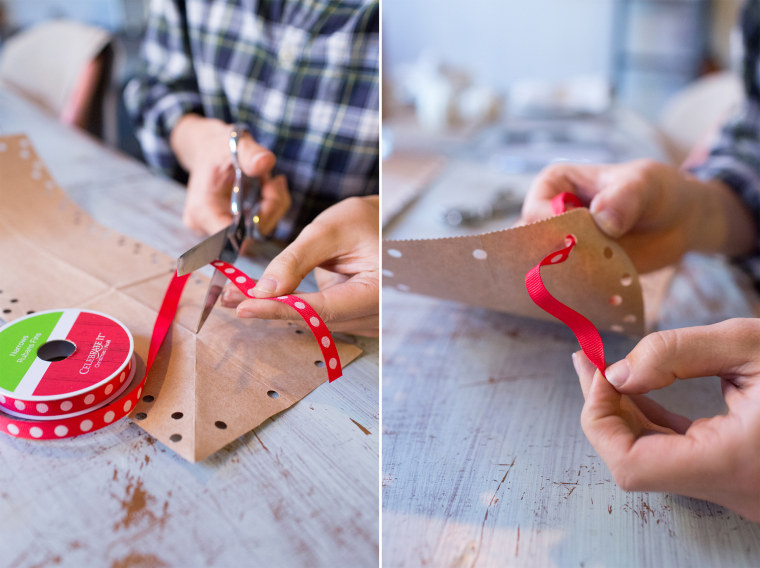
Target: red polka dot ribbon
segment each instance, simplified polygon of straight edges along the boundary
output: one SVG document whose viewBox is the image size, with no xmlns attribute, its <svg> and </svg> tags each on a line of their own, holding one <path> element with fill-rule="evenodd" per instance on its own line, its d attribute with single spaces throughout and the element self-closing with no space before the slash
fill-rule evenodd
<svg viewBox="0 0 760 568">
<path fill-rule="evenodd" d="M 49 416 L 47 420 L 29 419 L 0 412 L 0 431 L 15 437 L 33 439 L 58 439 L 76 436 L 102 428 L 126 416 L 135 406 L 142 395 L 145 382 L 162 344 L 173 322 L 182 293 L 190 274 L 179 277 L 174 273 L 160 307 L 152 332 L 144 375 L 140 377 L 134 373 L 135 363 L 130 361 L 129 368 L 132 377 L 119 378 L 121 386 L 109 402 L 107 398 L 101 407 L 79 413 L 68 407 L 60 409 L 70 413 L 63 417 Z M 290 305 L 302 317 L 317 340 L 322 353 L 330 382 L 342 376 L 342 368 L 335 343 L 324 321 L 308 303 L 298 296 L 287 295 L 270 299 Z M 222 272 L 249 298 L 253 297 L 251 291 L 256 282 L 227 262 L 215 261 L 213 266 Z M 44 414 L 39 407 L 35 407 L 29 414 Z"/>
<path fill-rule="evenodd" d="M 303 299 L 294 295 L 286 295 L 277 297 L 256 300 L 263 301 L 268 300 L 277 301 L 290 306 L 300 315 L 311 331 L 317 341 L 323 356 L 330 383 L 343 375 L 338 352 L 333 339 L 326 325 L 317 312 Z M 227 262 L 219 260 L 212 262 L 212 266 L 222 273 L 248 298 L 256 299 L 252 292 L 257 282 Z"/>
<path fill-rule="evenodd" d="M 572 209 L 582 207 L 583 205 L 579 198 L 574 194 L 568 192 L 564 192 L 552 198 L 551 204 L 552 210 L 555 215 L 558 215 Z"/>
<path fill-rule="evenodd" d="M 132 378 L 134 371 L 134 357 L 126 363 L 121 371 L 113 374 L 112 378 L 95 389 L 70 396 L 45 399 L 39 397 L 35 400 L 16 398 L 6 394 L 0 394 L 0 409 L 12 415 L 21 415 L 41 419 L 48 419 L 52 416 L 87 412 L 112 398 L 123 390 L 124 385 Z"/>
<path fill-rule="evenodd" d="M 604 347 L 599 333 L 595 326 L 585 317 L 552 296 L 546 288 L 541 278 L 541 268 L 550 265 L 563 263 L 569 257 L 570 253 L 577 243 L 576 238 L 568 234 L 565 247 L 549 254 L 526 274 L 525 282 L 528 293 L 534 303 L 546 312 L 560 320 L 569 327 L 576 337 L 582 350 L 590 360 L 599 370 L 603 375 L 606 368 L 604 353 Z M 577 196 L 569 193 L 564 193 L 555 197 L 552 201 L 552 207 L 556 215 L 571 208 L 578 207 L 582 205 Z"/>
</svg>

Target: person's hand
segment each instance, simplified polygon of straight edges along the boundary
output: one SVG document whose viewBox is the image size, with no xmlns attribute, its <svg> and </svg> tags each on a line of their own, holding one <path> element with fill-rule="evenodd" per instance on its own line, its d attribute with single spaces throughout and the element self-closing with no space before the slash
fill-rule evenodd
<svg viewBox="0 0 760 568">
<path fill-rule="evenodd" d="M 608 367 L 605 379 L 580 351 L 573 355 L 573 362 L 579 377 L 585 400 L 581 416 L 581 425 L 590 442 L 608 466 L 617 484 L 625 491 L 652 491 L 671 492 L 711 501 L 730 508 L 750 520 L 760 523 L 760 319 L 734 319 L 714 325 L 658 332 L 645 337 L 625 359 Z M 677 380 L 714 375 L 721 377 L 723 393 L 728 409 L 727 414 L 692 421 L 685 417 L 670 412 L 642 394 L 666 386 Z"/>
<path fill-rule="evenodd" d="M 332 331 L 377 337 L 379 330 L 379 204 L 377 196 L 363 197 L 348 198 L 327 209 L 306 226 L 293 243 L 283 250 L 268 266 L 254 289 L 255 298 L 269 298 L 294 292 L 301 280 L 314 268 L 320 292 L 296 294 L 307 301 L 320 315 Z M 288 306 L 276 302 L 247 299 L 235 288 L 229 286 L 222 298 L 223 305 L 237 308 L 237 316 L 267 319 L 284 319 L 300 321 L 299 315 Z"/>
<path fill-rule="evenodd" d="M 618 239 L 640 272 L 647 272 L 673 263 L 689 250 L 735 254 L 747 253 L 755 245 L 755 225 L 748 211 L 731 190 L 720 181 L 703 182 L 670 166 L 647 160 L 613 165 L 557 164 L 547 168 L 536 177 L 526 197 L 522 211 L 522 223 L 528 223 L 552 216 L 551 199 L 562 192 L 574 193 L 588 206 L 598 227 L 611 238 Z"/>
<path fill-rule="evenodd" d="M 230 199 L 234 173 L 229 145 L 229 138 L 234 126 L 215 119 L 204 118 L 196 115 L 185 115 L 172 130 L 170 143 L 180 163 L 189 173 L 185 206 L 183 214 L 183 222 L 192 229 L 209 234 L 217 232 L 231 223 Z M 261 177 L 261 197 L 259 231 L 265 235 L 271 233 L 279 220 L 289 210 L 291 201 L 285 176 L 270 176 L 276 160 L 274 154 L 256 143 L 249 135 L 241 137 L 238 146 L 238 159 L 242 170 L 248 177 Z"/>
</svg>

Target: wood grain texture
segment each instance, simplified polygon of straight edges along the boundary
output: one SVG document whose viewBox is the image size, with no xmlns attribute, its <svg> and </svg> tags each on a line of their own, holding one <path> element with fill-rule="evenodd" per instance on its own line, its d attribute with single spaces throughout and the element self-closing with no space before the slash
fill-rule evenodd
<svg viewBox="0 0 760 568">
<path fill-rule="evenodd" d="M 382 447 L 383 565 L 388 568 L 430 566 L 469 568 L 517 566 L 655 567 L 666 566 L 757 566 L 760 559 L 760 525 L 748 522 L 721 506 L 672 494 L 621 491 L 581 430 L 580 419 L 583 397 L 570 359 L 579 344 L 563 325 L 528 319 L 410 293 L 387 286 L 383 290 L 383 443 Z M 660 305 L 660 328 L 711 323 L 730 317 L 756 315 L 757 298 L 732 268 L 720 259 L 690 256 L 675 270 L 670 289 Z M 531 181 L 524 176 L 503 176 L 499 183 L 493 172 L 477 173 L 481 165 L 455 162 L 385 234 L 386 238 L 431 238 L 464 234 L 461 229 L 449 230 L 436 217 L 436 206 L 461 194 L 464 186 L 473 201 L 481 199 L 501 183 L 525 192 Z M 694 419 L 726 411 L 717 378 L 706 378 L 680 382 L 652 395 L 659 402 Z M 609 362 L 622 358 L 635 344 L 634 340 L 615 334 L 602 334 Z"/>
<path fill-rule="evenodd" d="M 626 493 L 617 488 L 609 472 L 586 439 L 578 423 L 583 398 L 569 358 L 578 345 L 570 332 L 560 326 L 385 289 L 383 299 L 383 566 L 447 566 L 468 567 L 511 566 L 755 566 L 760 552 L 760 527 L 719 506 L 671 494 Z M 702 379 L 669 387 L 655 398 L 670 408 L 694 418 L 724 411 L 718 379 Z M 635 342 L 610 334 L 604 338 L 610 362 L 624 355 Z"/>
<path fill-rule="evenodd" d="M 0 524 L 2 565 L 13 566 L 272 566 L 376 566 L 378 553 L 378 340 L 350 339 L 365 351 L 362 357 L 344 370 L 344 377 L 332 385 L 324 384 L 284 413 L 280 413 L 201 464 L 190 464 L 160 445 L 127 419 L 93 434 L 59 442 L 31 442 L 0 435 Z M 72 198 L 100 223 L 176 257 L 199 239 L 182 226 L 180 218 L 184 197 L 183 188 L 148 171 L 145 167 L 57 123 L 11 93 L 0 91 L 0 135 L 27 133 L 54 177 Z M 245 260 L 240 267 L 256 278 L 276 250 L 270 246 L 262 248 L 263 259 Z M 13 306 L 0 294 L 0 310 Z"/>
</svg>

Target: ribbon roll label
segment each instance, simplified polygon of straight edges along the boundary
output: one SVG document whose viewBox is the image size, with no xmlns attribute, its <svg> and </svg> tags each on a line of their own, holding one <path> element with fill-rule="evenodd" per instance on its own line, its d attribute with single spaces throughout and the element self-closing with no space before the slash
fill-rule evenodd
<svg viewBox="0 0 760 568">
<path fill-rule="evenodd" d="M 94 385 L 93 389 L 100 389 L 103 394 L 98 402 L 94 391 L 84 395 L 86 404 L 92 408 L 76 411 L 72 399 L 57 397 L 32 401 L 0 394 L 0 404 L 5 412 L 0 412 L 0 431 L 16 437 L 36 439 L 58 439 L 76 436 L 100 429 L 126 416 L 134 408 L 141 396 L 150 368 L 174 318 L 179 300 L 188 277 L 179 277 L 175 274 L 170 281 L 154 325 L 145 373 L 141 378 L 134 373 L 136 362 L 132 352 L 134 345 L 131 334 L 121 323 L 101 313 L 82 310 L 61 310 L 38 313 L 7 324 L 0 332 L 14 330 L 8 334 L 8 341 L 13 342 L 11 338 L 24 338 L 23 330 L 34 332 L 32 337 L 43 337 L 47 328 L 50 340 L 42 344 L 36 351 L 64 338 L 92 337 L 94 331 L 96 339 L 119 328 L 125 333 L 129 340 L 128 354 L 121 351 L 126 345 L 121 341 L 111 342 L 108 346 L 114 345 L 113 355 L 106 360 L 107 351 L 101 355 L 107 369 L 118 352 L 128 356 L 128 364 L 121 370 Z M 94 345 L 89 352 L 80 354 L 73 359 L 80 370 L 89 368 L 86 374 L 93 373 L 96 377 L 99 372 L 91 370 L 103 351 L 103 345 Z M 58 322 L 72 319 L 74 323 L 69 330 L 66 325 L 58 326 Z M 114 379 L 122 386 L 111 396 L 112 388 Z M 4 376 L 5 366 L 0 360 L 0 376 Z M 76 350 L 67 356 L 57 355 L 65 359 L 74 356 Z M 77 322 L 82 314 L 84 323 L 80 327 Z M 18 412 L 28 409 L 28 417 Z M 51 367 L 63 361 L 50 361 Z M 49 328 L 53 320 L 57 320 L 50 331 Z M 60 314 L 58 318 L 49 314 Z"/>
</svg>

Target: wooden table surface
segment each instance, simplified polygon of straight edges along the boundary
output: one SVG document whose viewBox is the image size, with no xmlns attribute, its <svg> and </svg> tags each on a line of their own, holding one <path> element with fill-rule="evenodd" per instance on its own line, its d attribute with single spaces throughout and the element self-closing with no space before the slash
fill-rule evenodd
<svg viewBox="0 0 760 568">
<path fill-rule="evenodd" d="M 0 566 L 19 567 L 68 566 L 144 567 L 263 566 L 376 566 L 378 562 L 378 423 L 378 340 L 356 339 L 365 353 L 345 369 L 343 378 L 331 385 L 323 384 L 300 402 L 199 464 L 186 462 L 127 419 L 97 432 L 58 442 L 33 442 L 0 436 Z M 176 257 L 200 239 L 180 224 L 185 190 L 149 171 L 142 165 L 58 123 L 12 93 L 0 90 L 0 135 L 27 134 L 61 188 L 100 223 Z M 240 266 L 256 278 L 264 267 L 248 262 Z"/>
<path fill-rule="evenodd" d="M 583 398 L 570 358 L 579 345 L 563 325 L 526 319 L 408 293 L 386 285 L 383 289 L 383 450 L 383 565 L 387 567 L 449 566 L 453 567 L 554 566 L 616 567 L 635 566 L 760 566 L 760 527 L 717 505 L 672 494 L 621 491 L 581 430 L 579 419 Z M 708 323 L 739 315 L 755 315 L 756 296 L 746 294 L 746 282 L 720 258 L 690 256 L 680 265 L 661 310 L 660 328 Z M 451 158 L 447 167 L 413 206 L 386 230 L 386 238 L 421 238 L 465 234 L 468 230 L 447 228 L 440 220 L 441 205 L 480 200 L 505 184 L 524 195 L 533 176 L 499 174 L 481 161 Z M 657 393 L 653 398 L 693 419 L 725 411 L 718 379 L 708 378 L 682 382 Z M 635 344 L 635 340 L 614 334 L 603 335 L 608 361 L 623 357 Z M 479 232 L 509 226 L 516 216 L 468 231 Z"/>
</svg>

